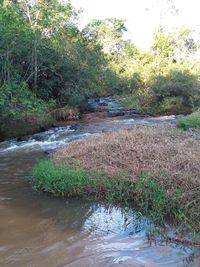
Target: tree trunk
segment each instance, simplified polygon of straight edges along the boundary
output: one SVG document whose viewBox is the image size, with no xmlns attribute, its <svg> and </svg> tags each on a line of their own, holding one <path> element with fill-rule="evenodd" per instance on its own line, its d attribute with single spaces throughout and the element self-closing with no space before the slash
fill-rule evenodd
<svg viewBox="0 0 200 267">
<path fill-rule="evenodd" d="M 37 48 L 37 44 L 35 39 L 34 46 L 34 89 L 37 90 L 38 80 L 38 59 Z"/>
<path fill-rule="evenodd" d="M 10 67 L 9 52 L 9 48 L 7 45 L 6 58 L 6 80 L 9 84 L 10 82 Z"/>
</svg>

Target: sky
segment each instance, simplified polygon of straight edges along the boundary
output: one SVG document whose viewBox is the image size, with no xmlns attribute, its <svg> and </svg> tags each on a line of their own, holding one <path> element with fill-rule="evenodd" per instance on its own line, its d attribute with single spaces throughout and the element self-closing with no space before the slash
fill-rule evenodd
<svg viewBox="0 0 200 267">
<path fill-rule="evenodd" d="M 83 12 L 80 16 L 80 27 L 83 28 L 92 19 L 103 19 L 113 17 L 125 19 L 125 25 L 128 30 L 126 37 L 131 39 L 134 44 L 145 50 L 151 45 L 153 34 L 161 23 L 166 29 L 171 30 L 174 28 L 186 27 L 196 31 L 195 35 L 200 41 L 200 35 L 196 33 L 200 30 L 200 0 L 174 0 L 173 2 L 179 13 L 173 14 L 172 15 L 168 8 L 165 0 L 71 0 L 72 4 L 77 8 L 82 8 Z"/>
</svg>

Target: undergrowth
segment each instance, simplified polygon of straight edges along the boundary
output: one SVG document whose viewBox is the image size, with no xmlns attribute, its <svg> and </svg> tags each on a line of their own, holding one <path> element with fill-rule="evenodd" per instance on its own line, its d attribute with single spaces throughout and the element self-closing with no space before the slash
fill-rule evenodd
<svg viewBox="0 0 200 267">
<path fill-rule="evenodd" d="M 200 128 L 200 111 L 197 111 L 188 116 L 180 118 L 177 121 L 177 126 L 186 130 L 190 128 Z"/>
</svg>

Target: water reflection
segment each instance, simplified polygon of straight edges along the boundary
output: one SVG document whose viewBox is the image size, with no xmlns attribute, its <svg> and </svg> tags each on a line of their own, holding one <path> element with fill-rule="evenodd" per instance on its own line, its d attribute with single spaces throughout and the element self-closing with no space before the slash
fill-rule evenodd
<svg viewBox="0 0 200 267">
<path fill-rule="evenodd" d="M 99 205 L 94 205 L 90 208 L 91 214 L 87 219 L 84 224 L 83 229 L 88 230 L 91 234 L 96 235 L 102 236 L 109 235 L 126 236 L 135 235 L 145 236 L 145 232 L 150 226 L 149 221 L 144 217 L 143 217 L 138 213 L 130 209 L 125 209 L 117 207 L 111 207 L 107 208 L 103 206 Z"/>
</svg>

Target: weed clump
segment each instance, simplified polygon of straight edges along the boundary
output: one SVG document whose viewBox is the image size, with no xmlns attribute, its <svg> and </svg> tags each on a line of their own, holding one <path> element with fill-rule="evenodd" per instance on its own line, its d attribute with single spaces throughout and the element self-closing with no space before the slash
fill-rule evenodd
<svg viewBox="0 0 200 267">
<path fill-rule="evenodd" d="M 186 130 L 190 128 L 200 128 L 200 111 L 197 111 L 188 116 L 180 118 L 177 121 L 177 126 L 180 128 L 184 128 L 182 129 Z"/>
</svg>

